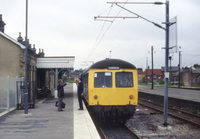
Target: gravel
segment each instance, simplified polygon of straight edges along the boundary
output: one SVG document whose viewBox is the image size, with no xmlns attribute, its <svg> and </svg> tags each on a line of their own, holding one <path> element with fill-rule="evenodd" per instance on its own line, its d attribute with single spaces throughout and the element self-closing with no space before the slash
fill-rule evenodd
<svg viewBox="0 0 200 139">
<path fill-rule="evenodd" d="M 128 119 L 127 125 L 130 128 L 138 135 L 143 139 L 197 139 L 199 138 L 200 139 L 200 127 L 193 125 L 172 117 L 168 116 L 168 120 L 167 120 L 169 125 L 166 127 L 162 125 L 164 121 L 163 114 L 163 113 L 158 112 L 145 107 L 140 105 L 138 105 L 137 108 L 135 115 L 129 121 Z"/>
</svg>

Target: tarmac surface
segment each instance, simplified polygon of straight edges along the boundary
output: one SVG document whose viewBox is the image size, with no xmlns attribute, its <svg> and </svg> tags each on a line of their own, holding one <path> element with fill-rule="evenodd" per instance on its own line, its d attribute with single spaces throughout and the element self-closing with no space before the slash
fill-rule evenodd
<svg viewBox="0 0 200 139">
<path fill-rule="evenodd" d="M 0 118 L 0 138 L 3 139 L 61 139 L 91 139 L 95 138 L 96 139 L 100 138 L 99 135 L 85 106 L 83 111 L 79 111 L 78 108 L 79 108 L 76 90 L 76 84 L 68 84 L 65 88 L 65 96 L 63 100 L 66 104 L 65 111 L 59 112 L 55 106 L 57 99 L 53 98 L 48 98 L 35 104 L 35 109 L 28 109 L 28 114 L 24 114 L 24 110 L 15 110 L 1 117 Z"/>
</svg>

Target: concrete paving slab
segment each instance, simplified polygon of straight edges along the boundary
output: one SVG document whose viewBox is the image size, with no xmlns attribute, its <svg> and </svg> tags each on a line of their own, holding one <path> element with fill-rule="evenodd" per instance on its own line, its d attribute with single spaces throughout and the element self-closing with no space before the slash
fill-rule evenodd
<svg viewBox="0 0 200 139">
<path fill-rule="evenodd" d="M 76 93 L 77 91 L 75 83 L 74 85 L 74 91 L 73 91 L 76 95 L 74 97 L 74 138 L 77 139 L 100 139 L 100 137 L 97 131 L 95 126 L 94 125 L 90 116 L 84 104 L 84 110 L 77 110 L 79 109 L 78 98 Z"/>
<path fill-rule="evenodd" d="M 78 111 L 78 103 L 76 91 L 76 85 L 70 84 L 65 87 L 65 97 L 63 100 L 66 104 L 65 110 L 61 112 L 57 111 L 57 107 L 55 107 L 55 103 L 58 99 L 51 98 L 36 104 L 34 109 L 29 109 L 28 114 L 24 114 L 24 110 L 16 110 L 9 113 L 1 117 L 0 118 L 0 138 L 3 139 L 28 139 L 26 138 L 33 139 L 71 139 L 76 138 L 74 139 L 94 138 L 98 138 L 98 133 L 85 107 L 83 111 Z"/>
</svg>

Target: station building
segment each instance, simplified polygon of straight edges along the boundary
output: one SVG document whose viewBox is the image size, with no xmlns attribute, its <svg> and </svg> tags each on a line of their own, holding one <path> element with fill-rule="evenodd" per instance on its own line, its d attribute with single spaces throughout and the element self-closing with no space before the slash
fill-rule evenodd
<svg viewBox="0 0 200 139">
<path fill-rule="evenodd" d="M 39 53 L 36 53 L 36 50 L 35 45 L 31 45 L 28 39 L 28 66 L 27 64 L 28 70 L 28 80 L 30 87 L 29 93 L 34 97 L 33 95 L 37 93 L 37 89 L 39 88 L 43 88 L 43 89 L 47 88 L 51 90 L 56 89 L 57 81 L 58 78 L 61 78 L 61 76 L 64 72 L 68 71 L 70 72 L 74 70 L 74 61 L 75 57 L 73 56 L 55 57 L 45 57 L 45 54 L 43 49 L 39 49 Z M 21 35 L 21 33 L 19 33 L 17 40 L 16 40 L 4 33 L 4 26 L 6 25 L 2 19 L 2 15 L 0 13 L 0 77 L 8 77 L 8 76 L 12 78 L 24 78 L 25 76 L 25 42 Z"/>
</svg>

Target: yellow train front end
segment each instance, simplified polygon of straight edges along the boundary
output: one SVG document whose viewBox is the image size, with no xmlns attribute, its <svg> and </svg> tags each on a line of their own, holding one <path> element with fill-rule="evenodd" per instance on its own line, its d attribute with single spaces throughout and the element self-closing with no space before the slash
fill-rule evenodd
<svg viewBox="0 0 200 139">
<path fill-rule="evenodd" d="M 120 106 L 133 105 L 137 105 L 138 103 L 138 87 L 137 70 L 135 69 L 120 69 L 116 70 L 100 69 L 91 69 L 89 70 L 88 91 L 88 102 L 90 106 L 98 105 L 105 106 Z"/>
<path fill-rule="evenodd" d="M 135 111 L 135 107 L 138 103 L 138 86 L 137 71 L 135 66 L 125 61 L 117 59 L 107 59 L 98 62 L 94 64 L 85 72 L 82 75 L 84 87 L 84 97 L 87 102 L 88 106 L 93 110 L 100 119 L 111 119 L 115 121 L 117 119 L 124 122 L 131 117 L 132 117 Z"/>
</svg>

